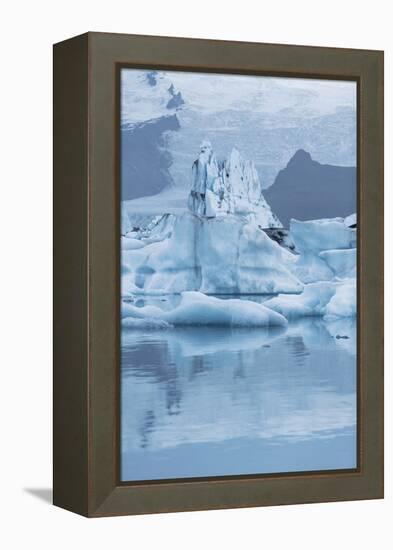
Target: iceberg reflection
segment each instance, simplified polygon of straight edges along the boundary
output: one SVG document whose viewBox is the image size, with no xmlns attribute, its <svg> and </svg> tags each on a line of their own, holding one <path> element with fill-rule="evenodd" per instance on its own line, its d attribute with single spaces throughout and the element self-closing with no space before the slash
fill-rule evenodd
<svg viewBox="0 0 393 550">
<path fill-rule="evenodd" d="M 254 329 L 188 328 L 149 332 L 122 330 L 121 409 L 122 480 L 128 480 L 239 474 L 356 467 L 356 322 L 345 319 L 329 323 L 322 320 L 309 318 L 290 323 L 287 328 Z"/>
</svg>

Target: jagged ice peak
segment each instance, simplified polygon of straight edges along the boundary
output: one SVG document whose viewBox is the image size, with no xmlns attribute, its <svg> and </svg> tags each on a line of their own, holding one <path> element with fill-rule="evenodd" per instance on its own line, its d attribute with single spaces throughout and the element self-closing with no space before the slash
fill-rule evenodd
<svg viewBox="0 0 393 550">
<path fill-rule="evenodd" d="M 249 215 L 254 214 L 257 222 L 262 228 L 273 227 L 283 227 L 264 198 L 258 174 L 254 164 L 251 160 L 244 160 L 237 149 L 233 148 L 227 159 L 222 161 L 217 159 L 209 140 L 204 140 L 201 144 L 198 158 L 194 162 L 192 168 L 192 184 L 188 202 L 189 211 L 203 217 L 214 217 L 230 214 Z"/>
</svg>

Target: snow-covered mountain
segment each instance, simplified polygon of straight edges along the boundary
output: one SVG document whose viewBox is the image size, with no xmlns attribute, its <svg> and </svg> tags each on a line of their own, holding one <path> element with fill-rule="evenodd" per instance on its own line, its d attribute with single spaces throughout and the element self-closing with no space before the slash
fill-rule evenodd
<svg viewBox="0 0 393 550">
<path fill-rule="evenodd" d="M 131 206 L 140 213 L 144 208 L 155 214 L 165 211 L 175 213 L 185 209 L 192 175 L 190 170 L 193 160 L 193 153 L 204 138 L 214 143 L 217 158 L 227 158 L 235 144 L 242 156 L 253 159 L 262 187 L 266 188 L 272 184 L 278 172 L 301 147 L 322 162 L 340 165 L 356 165 L 356 85 L 351 82 L 343 82 L 248 76 L 122 69 L 121 106 L 122 137 L 126 135 L 122 149 L 122 161 L 128 165 L 128 189 L 122 198 L 129 199 L 147 195 L 149 199 L 137 199 Z M 173 128 L 162 128 L 162 122 L 156 122 L 159 134 L 140 132 L 141 123 L 165 120 L 171 116 Z M 150 168 L 147 175 L 140 170 L 133 171 L 136 156 L 142 157 L 144 147 L 148 153 Z M 161 188 L 157 190 L 157 183 L 161 177 Z"/>
</svg>

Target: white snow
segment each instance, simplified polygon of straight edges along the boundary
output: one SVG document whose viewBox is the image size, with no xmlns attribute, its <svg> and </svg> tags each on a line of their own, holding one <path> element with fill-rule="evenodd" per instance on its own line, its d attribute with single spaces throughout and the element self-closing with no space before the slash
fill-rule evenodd
<svg viewBox="0 0 393 550">
<path fill-rule="evenodd" d="M 151 322 L 152 319 L 165 322 L 174 326 L 193 326 L 197 325 L 212 326 L 245 327 L 270 326 L 285 326 L 288 322 L 283 316 L 264 306 L 255 302 L 237 299 L 224 300 L 205 295 L 199 292 L 182 292 L 180 305 L 169 311 L 165 311 L 155 306 L 136 307 L 123 301 L 121 313 L 123 319 L 131 318 Z"/>
<path fill-rule="evenodd" d="M 356 315 L 356 285 L 354 279 L 342 282 L 326 282 L 312 283 L 305 286 L 302 294 L 298 295 L 281 295 L 264 302 L 265 306 L 270 308 L 279 313 L 289 320 L 301 317 L 314 316 L 323 316 L 327 318 L 344 317 L 350 317 Z"/>
<path fill-rule="evenodd" d="M 215 74 L 199 72 L 173 71 L 156 71 L 156 84 L 153 88 L 147 84 L 147 69 L 122 69 L 122 122 L 142 121 L 161 116 L 169 98 L 168 89 L 172 84 L 182 93 L 187 105 L 194 111 L 215 115 L 219 104 L 220 109 L 231 112 L 240 108 L 266 116 L 273 113 L 284 113 L 295 108 L 302 109 L 308 107 L 305 113 L 309 118 L 316 115 L 334 114 L 338 105 L 353 108 L 356 104 L 356 86 L 350 82 L 298 78 L 269 77 Z"/>
</svg>

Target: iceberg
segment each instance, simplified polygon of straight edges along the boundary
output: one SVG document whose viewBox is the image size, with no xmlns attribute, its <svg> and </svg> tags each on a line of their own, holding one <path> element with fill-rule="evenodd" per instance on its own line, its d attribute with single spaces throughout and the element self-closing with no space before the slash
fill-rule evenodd
<svg viewBox="0 0 393 550">
<path fill-rule="evenodd" d="M 287 326 L 287 320 L 280 314 L 258 303 L 246 300 L 234 299 L 225 300 L 205 295 L 199 292 L 183 292 L 178 306 L 169 311 L 165 311 L 156 306 L 136 307 L 129 303 L 122 301 L 121 313 L 123 326 L 129 324 L 128 319 L 133 319 L 132 324 L 133 328 L 138 325 L 138 320 L 143 325 L 162 321 L 173 326 L 215 326 L 238 327 L 264 327 L 274 326 L 283 327 Z"/>
<path fill-rule="evenodd" d="M 287 265 L 294 257 L 291 253 L 273 241 L 260 229 L 254 215 L 244 216 L 230 214 L 213 218 L 203 218 L 187 212 L 175 219 L 170 237 L 161 242 L 151 244 L 140 250 L 122 252 L 122 262 L 129 270 L 126 277 L 143 293 L 152 293 L 174 294 L 186 291 L 199 291 L 209 294 L 253 294 L 298 293 L 302 291 L 303 285 L 291 272 Z"/>
<path fill-rule="evenodd" d="M 305 285 L 303 293 L 299 295 L 281 295 L 264 302 L 264 305 L 279 313 L 289 320 L 304 317 L 321 316 L 327 319 L 332 319 L 340 317 L 351 317 L 356 315 L 356 285 L 354 280 L 339 282 L 322 282 Z"/>
<path fill-rule="evenodd" d="M 329 318 L 350 317 L 356 315 L 356 214 L 347 217 L 304 221 L 291 220 L 289 232 L 284 229 L 264 199 L 256 170 L 252 162 L 244 160 L 235 148 L 224 162 L 217 159 L 209 141 L 204 141 L 192 169 L 192 184 L 187 211 L 182 214 L 140 215 L 126 215 L 121 225 L 130 229 L 121 238 L 122 258 L 122 296 L 139 295 L 149 296 L 182 295 L 181 303 L 168 312 L 154 306 L 137 307 L 126 303 L 124 317 L 129 327 L 161 328 L 169 326 L 203 325 L 244 326 L 265 326 L 283 323 L 288 319 L 310 316 Z M 237 300 L 220 300 L 210 295 L 259 295 L 278 294 L 263 305 Z M 280 316 L 274 318 L 267 311 Z"/>
<path fill-rule="evenodd" d="M 210 142 L 205 140 L 201 145 L 200 152 L 192 167 L 192 185 L 188 201 L 189 210 L 195 214 L 209 218 L 228 214 L 255 215 L 259 224 L 262 228 L 275 227 L 282 227 L 281 223 L 272 211 L 263 196 L 262 189 L 257 171 L 253 162 L 243 159 L 237 149 L 233 148 L 228 158 L 223 161 L 218 161 L 215 155 Z"/>
<path fill-rule="evenodd" d="M 319 254 L 305 251 L 296 257 L 290 268 L 292 273 L 303 283 L 307 284 L 322 281 L 331 281 L 334 277 L 334 272 Z"/>
<path fill-rule="evenodd" d="M 325 310 L 325 318 L 332 319 L 339 317 L 352 317 L 356 315 L 357 304 L 356 289 L 356 285 L 355 280 L 350 280 L 350 281 L 337 285 L 335 293 L 327 304 Z"/>
<path fill-rule="evenodd" d="M 306 252 L 311 252 L 318 253 L 324 250 L 333 249 L 347 249 L 356 247 L 356 229 L 348 227 L 344 222 L 344 218 L 333 218 L 331 219 L 325 219 L 305 221 L 300 221 L 293 219 L 290 222 L 290 233 L 295 245 L 296 249 L 299 253 Z"/>
<path fill-rule="evenodd" d="M 290 223 L 290 234 L 298 255 L 290 271 L 304 283 L 311 283 L 321 281 L 329 281 L 339 278 L 356 277 L 356 229 L 348 226 L 343 218 L 334 218 L 332 219 L 312 220 L 303 222 L 292 219 Z"/>
<path fill-rule="evenodd" d="M 336 277 L 343 278 L 355 278 L 356 276 L 357 248 L 349 248 L 351 249 L 335 250 L 328 250 L 320 252 L 319 255 L 333 272 Z"/>
</svg>

